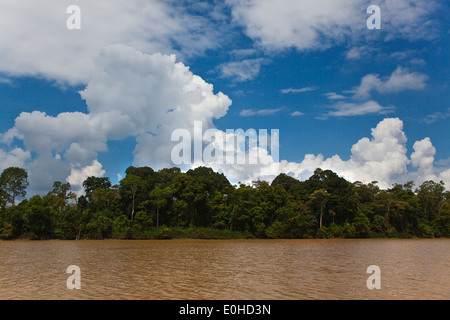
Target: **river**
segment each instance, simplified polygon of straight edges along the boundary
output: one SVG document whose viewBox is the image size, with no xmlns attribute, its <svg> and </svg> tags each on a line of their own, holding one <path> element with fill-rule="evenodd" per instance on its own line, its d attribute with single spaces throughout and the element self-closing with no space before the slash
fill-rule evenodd
<svg viewBox="0 0 450 320">
<path fill-rule="evenodd" d="M 242 300 L 381 299 L 450 299 L 450 240 L 446 239 L 369 239 L 365 240 L 153 240 L 146 241 L 122 240 L 76 241 L 0 241 L 0 299 L 31 299 L 35 300 L 60 299 L 122 299 L 169 300 L 173 299 Z M 367 272 L 367 268 L 373 265 L 378 266 L 377 279 L 380 289 L 368 289 L 367 280 L 373 274 Z M 69 265 L 78 266 L 79 273 L 66 273 Z M 68 289 L 68 277 L 72 284 L 79 284 L 81 289 Z"/>
</svg>

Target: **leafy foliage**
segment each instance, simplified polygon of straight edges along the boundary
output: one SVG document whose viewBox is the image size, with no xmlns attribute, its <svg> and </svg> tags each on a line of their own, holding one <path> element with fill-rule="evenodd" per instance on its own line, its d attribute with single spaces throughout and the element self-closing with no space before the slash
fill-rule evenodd
<svg viewBox="0 0 450 320">
<path fill-rule="evenodd" d="M 0 188 L 2 190 L 3 198 L 6 194 L 6 201 L 14 205 L 15 201 L 18 197 L 25 197 L 26 193 L 26 189 L 29 184 L 27 180 L 28 176 L 27 172 L 24 169 L 16 167 L 11 167 L 4 170 L 0 176 Z"/>
<path fill-rule="evenodd" d="M 77 197 L 72 191 L 70 184 L 56 181 L 51 191 L 45 196 L 36 195 L 16 205 L 15 200 L 25 195 L 28 184 L 25 170 L 18 168 L 8 168 L 2 174 L 0 180 L 0 239 L 103 239 L 107 238 L 130 239 L 215 238 L 333 238 L 406 237 L 450 237 L 450 192 L 446 191 L 443 183 L 427 181 L 413 191 L 413 182 L 397 184 L 386 190 L 380 190 L 376 181 L 366 184 L 359 182 L 351 183 L 329 170 L 317 169 L 309 179 L 300 181 L 282 173 L 270 184 L 265 181 L 254 181 L 252 185 L 232 185 L 224 175 L 203 166 L 183 173 L 179 168 L 168 168 L 156 171 L 148 167 L 129 167 L 119 185 L 112 185 L 109 178 L 88 177 L 83 184 L 85 195 Z"/>
</svg>

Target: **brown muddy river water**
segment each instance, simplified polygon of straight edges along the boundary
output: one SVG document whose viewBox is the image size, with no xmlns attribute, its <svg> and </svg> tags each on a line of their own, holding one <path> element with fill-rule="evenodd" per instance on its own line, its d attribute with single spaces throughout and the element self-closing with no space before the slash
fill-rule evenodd
<svg viewBox="0 0 450 320">
<path fill-rule="evenodd" d="M 450 299 L 450 240 L 445 239 L 419 240 L 379 240 L 167 240 L 157 241 L 109 240 L 95 241 L 0 241 L 0 299 L 136 299 L 155 300 L 159 299 L 256 300 L 367 299 Z M 382 288 L 368 289 L 367 280 L 373 273 L 367 273 L 367 268 L 372 265 L 378 266 L 377 282 Z M 78 266 L 80 273 L 66 273 L 70 265 Z M 71 284 L 80 284 L 80 289 L 68 289 L 68 278 Z"/>
</svg>

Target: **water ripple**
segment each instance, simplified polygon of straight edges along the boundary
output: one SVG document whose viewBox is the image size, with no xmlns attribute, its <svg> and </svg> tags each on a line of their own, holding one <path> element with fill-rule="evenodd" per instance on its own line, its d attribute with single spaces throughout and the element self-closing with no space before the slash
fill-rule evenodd
<svg viewBox="0 0 450 320">
<path fill-rule="evenodd" d="M 450 285 L 450 240 L 243 240 L 223 241 L 201 240 L 174 240 L 172 241 L 26 241 L 0 242 L 0 299 L 183 299 L 225 299 L 260 300 L 271 299 L 280 300 L 309 299 L 449 299 Z M 367 277 L 366 268 L 373 264 L 381 267 L 382 290 L 369 290 L 366 286 Z M 66 285 L 67 278 L 66 267 L 73 264 L 81 268 L 81 290 L 69 290 Z"/>
</svg>

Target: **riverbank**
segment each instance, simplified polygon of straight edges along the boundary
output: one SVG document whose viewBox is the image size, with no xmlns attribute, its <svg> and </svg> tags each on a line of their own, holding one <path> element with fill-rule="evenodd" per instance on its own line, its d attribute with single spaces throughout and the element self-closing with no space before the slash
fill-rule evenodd
<svg viewBox="0 0 450 320">
<path fill-rule="evenodd" d="M 261 240 L 267 239 L 276 240 L 288 239 L 295 240 L 305 239 L 316 240 L 361 239 L 446 239 L 450 239 L 445 237 L 428 237 L 406 236 L 399 236 L 398 234 L 394 236 L 376 236 L 372 235 L 367 237 L 353 238 L 355 237 L 334 236 L 322 237 L 324 236 L 301 238 L 259 238 L 249 232 L 244 232 L 203 227 L 172 227 L 162 226 L 158 228 L 154 227 L 144 230 L 138 230 L 130 228 L 120 233 L 117 233 L 110 237 L 104 237 L 101 232 L 95 236 L 76 238 L 55 237 L 45 238 L 28 237 L 24 235 L 18 238 L 0 239 L 0 241 L 28 240 L 32 241 L 41 240 L 168 240 L 172 239 L 177 240 L 191 239 L 206 240 L 244 240 L 248 239 Z"/>
<path fill-rule="evenodd" d="M 154 227 L 147 230 L 138 232 L 132 231 L 126 236 L 114 238 L 113 239 L 147 240 L 158 240 L 181 239 L 207 239 L 216 240 L 239 239 L 256 239 L 260 240 L 269 239 L 276 240 L 289 239 L 293 240 L 298 239 L 314 239 L 318 240 L 345 239 L 449 239 L 445 237 L 429 237 L 405 236 L 401 236 L 398 234 L 391 236 L 374 236 L 376 235 L 356 238 L 357 237 L 334 236 L 323 236 L 319 233 L 317 237 L 295 238 L 275 238 L 267 237 L 261 238 L 256 236 L 249 232 L 243 232 L 228 230 L 222 230 L 213 228 L 201 227 L 191 227 L 187 228 L 162 226 L 158 228 Z"/>
<path fill-rule="evenodd" d="M 227 230 L 213 229 L 215 228 L 197 227 L 184 228 L 174 227 L 168 227 L 164 226 L 159 228 L 151 228 L 143 232 L 136 234 L 131 233 L 129 238 L 139 240 L 139 239 L 146 240 L 177 239 L 218 239 L 216 240 L 225 239 L 256 239 L 252 234 L 235 231 Z"/>
<path fill-rule="evenodd" d="M 190 227 L 186 228 L 178 227 L 171 227 L 163 226 L 158 228 L 154 227 L 144 230 L 139 230 L 129 229 L 120 233 L 115 234 L 110 237 L 103 237 L 102 233 L 99 233 L 95 236 L 76 238 L 57 237 L 40 238 L 24 235 L 18 238 L 8 238 L 0 239 L 0 241 L 28 240 L 32 241 L 41 240 L 121 240 L 157 240 L 184 239 L 227 240 L 250 239 L 258 239 L 250 233 L 229 230 L 225 230 L 203 227 Z"/>
</svg>

